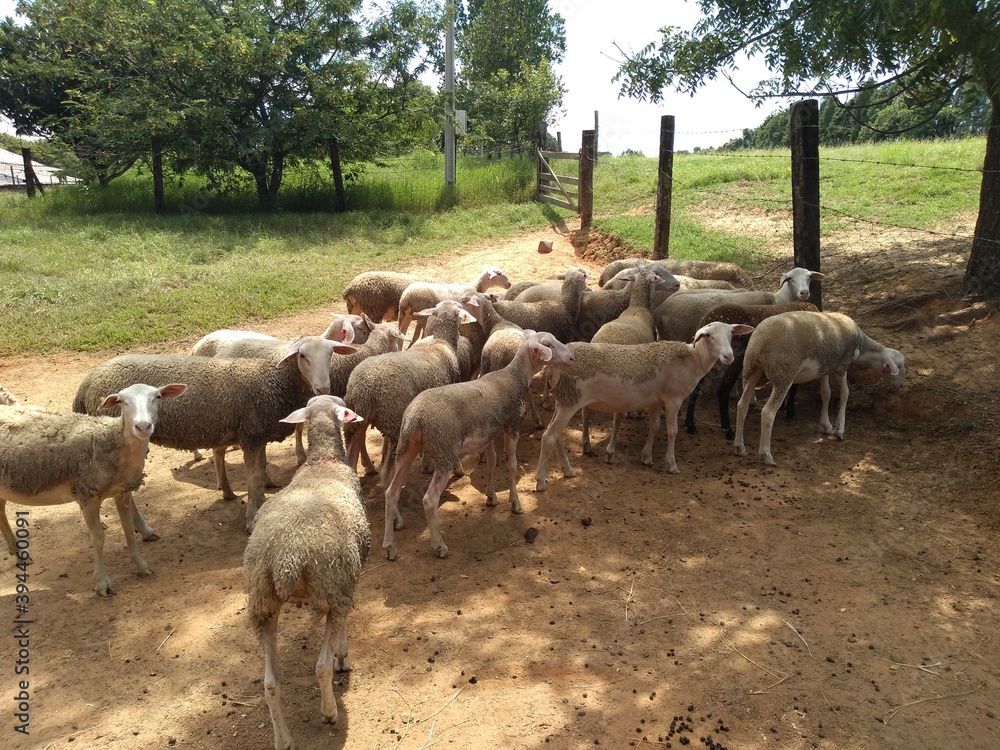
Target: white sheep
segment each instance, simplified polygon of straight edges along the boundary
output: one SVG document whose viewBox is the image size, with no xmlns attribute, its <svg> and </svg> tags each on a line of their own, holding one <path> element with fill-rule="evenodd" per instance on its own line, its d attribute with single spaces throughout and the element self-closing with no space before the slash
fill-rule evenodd
<svg viewBox="0 0 1000 750">
<path fill-rule="evenodd" d="M 424 320 L 415 318 L 417 312 L 433 308 L 439 302 L 445 300 L 458 300 L 466 291 L 486 292 L 488 288 L 497 287 L 505 289 L 511 287 L 511 282 L 501 269 L 495 266 L 490 266 L 483 269 L 474 279 L 467 283 L 435 283 L 423 281 L 414 282 L 407 287 L 401 296 L 399 304 L 399 329 L 405 336 L 411 322 L 416 321 L 415 329 L 412 337 L 414 341 L 420 338 L 424 329 Z"/>
<path fill-rule="evenodd" d="M 516 489 L 517 471 L 516 453 L 521 424 L 525 411 L 525 397 L 533 375 L 544 366 L 566 366 L 574 361 L 569 349 L 548 333 L 523 331 L 521 344 L 513 360 L 505 368 L 484 374 L 476 380 L 437 387 L 420 393 L 405 409 L 396 450 L 395 469 L 385 495 L 385 528 L 383 546 L 390 561 L 397 557 L 393 531 L 402 527 L 403 520 L 398 508 L 399 497 L 412 463 L 422 451 L 434 472 L 423 498 L 423 505 L 429 528 L 432 548 L 439 557 L 445 558 L 449 552 L 441 537 L 437 510 L 443 490 L 462 456 L 486 451 L 488 472 L 485 494 L 489 507 L 497 504 L 494 477 L 496 458 L 494 440 L 503 431 L 504 437 L 512 512 L 523 513 Z"/>
<path fill-rule="evenodd" d="M 793 268 L 782 275 L 776 292 L 726 292 L 722 291 L 693 294 L 678 293 L 667 299 L 654 310 L 654 318 L 659 337 L 666 340 L 689 341 L 697 330 L 704 315 L 714 305 L 724 303 L 746 305 L 782 304 L 794 301 L 806 301 L 810 297 L 810 281 L 826 278 L 824 274 L 801 268 Z"/>
<path fill-rule="evenodd" d="M 738 288 L 753 289 L 753 283 L 746 271 L 737 264 L 728 262 L 692 260 L 662 259 L 654 261 L 644 258 L 628 258 L 613 261 L 605 266 L 599 278 L 599 286 L 603 286 L 621 270 L 652 262 L 659 264 L 664 268 L 676 275 L 682 275 L 697 279 L 716 279 L 728 281 Z"/>
<path fill-rule="evenodd" d="M 247 585 L 249 618 L 264 647 L 264 693 L 272 721 L 275 747 L 284 750 L 294 747 L 282 710 L 277 641 L 278 620 L 286 601 L 304 601 L 326 616 L 325 630 L 315 672 L 319 683 L 321 712 L 324 723 L 336 723 L 338 713 L 332 680 L 334 672 L 350 671 L 346 622 L 371 542 L 371 532 L 357 475 L 347 466 L 341 424 L 359 419 L 338 397 L 318 396 L 280 421 L 306 425 L 309 446 L 306 461 L 296 472 L 287 486 L 262 508 L 245 550 L 244 565 Z"/>
<path fill-rule="evenodd" d="M 181 381 L 191 386 L 186 398 L 163 405 L 157 430 L 151 442 L 183 451 L 209 446 L 217 455 L 216 468 L 226 466 L 221 456 L 229 446 L 239 444 L 242 448 L 248 483 L 246 520 L 249 533 L 258 508 L 265 500 L 265 447 L 268 442 L 284 440 L 294 429 L 279 422 L 281 418 L 307 402 L 310 396 L 329 391 L 329 363 L 332 352 L 352 353 L 355 347 L 313 337 L 319 343 L 313 353 L 308 355 L 296 343 L 278 364 L 263 359 L 227 359 L 164 354 L 156 355 L 122 355 L 94 367 L 81 382 L 73 403 L 73 411 L 80 413 L 95 413 L 105 393 L 114 392 L 131 383 L 146 382 L 155 385 Z M 226 476 L 216 474 L 225 499 L 236 498 Z M 309 383 L 304 372 L 319 372 Z"/>
<path fill-rule="evenodd" d="M 562 285 L 559 299 L 528 302 L 499 300 L 492 304 L 494 309 L 504 318 L 525 329 L 550 332 L 560 341 L 570 341 L 575 339 L 577 318 L 580 312 L 581 300 L 586 288 L 587 280 L 586 272 L 579 270 L 569 270 Z"/>
<path fill-rule="evenodd" d="M 533 281 L 524 281 L 513 285 L 503 295 L 503 299 L 509 301 L 533 302 L 547 300 L 559 300 L 561 296 L 561 284 L 551 284 Z M 565 272 L 546 277 L 551 280 L 564 281 L 569 271 L 575 271 L 586 274 L 586 269 L 578 267 L 571 267 Z"/>
<path fill-rule="evenodd" d="M 342 295 L 350 314 L 366 314 L 375 322 L 392 321 L 397 319 L 400 298 L 407 285 L 422 279 L 416 275 L 386 271 L 370 271 L 357 275 L 343 290 Z"/>
<path fill-rule="evenodd" d="M 903 354 L 872 339 L 849 317 L 840 313 L 788 312 L 763 320 L 748 343 L 743 366 L 744 389 L 738 404 L 734 446 L 738 456 L 746 453 L 743 428 L 752 395 L 759 380 L 764 377 L 772 383 L 772 392 L 762 410 L 759 452 L 767 465 L 775 465 L 769 444 L 775 416 L 791 385 L 821 379 L 820 389 L 822 401 L 820 425 L 823 432 L 844 439 L 848 393 L 847 373 L 853 363 L 863 364 L 883 374 L 895 388 L 901 388 L 905 377 L 905 359 Z M 831 425 L 828 410 L 831 393 L 829 377 L 832 373 L 838 377 L 840 388 L 837 423 Z"/>
<path fill-rule="evenodd" d="M 607 413 L 638 411 L 646 408 L 649 412 L 649 431 L 642 455 L 644 465 L 652 465 L 652 443 L 660 418 L 660 407 L 664 407 L 668 439 L 666 457 L 669 473 L 678 473 L 674 452 L 678 412 L 683 401 L 716 361 L 732 362 L 731 335 L 750 333 L 750 327 L 712 322 L 698 331 L 692 344 L 664 340 L 640 346 L 578 343 L 569 345 L 575 362 L 562 373 L 554 387 L 555 411 L 543 435 L 536 478 L 536 491 L 544 491 L 547 483 L 546 466 L 550 455 L 558 453 L 566 477 L 574 476 L 563 442 L 563 431 L 574 414 L 584 406 Z M 609 444 L 608 452 L 613 454 L 614 446 Z"/>
<path fill-rule="evenodd" d="M 103 417 L 57 412 L 15 405 L 0 407 L 0 526 L 11 555 L 20 553 L 5 514 L 5 502 L 34 506 L 54 505 L 72 502 L 79 503 L 92 540 L 95 560 L 94 578 L 97 595 L 106 596 L 115 594 L 103 560 L 104 532 L 100 517 L 100 507 L 105 498 L 114 496 L 130 555 L 140 575 L 152 575 L 140 552 L 133 533 L 138 521 L 133 514 L 132 492 L 142 484 L 144 465 L 150 437 L 157 426 L 161 400 L 179 397 L 187 388 L 185 384 L 171 383 L 158 388 L 141 383 L 134 383 L 101 399 L 98 409 L 121 407 L 121 416 Z"/>
</svg>

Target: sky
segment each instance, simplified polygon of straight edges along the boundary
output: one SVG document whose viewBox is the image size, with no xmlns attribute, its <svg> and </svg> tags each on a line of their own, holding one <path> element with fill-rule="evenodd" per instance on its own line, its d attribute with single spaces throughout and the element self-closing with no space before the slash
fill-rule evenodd
<svg viewBox="0 0 1000 750">
<path fill-rule="evenodd" d="M 549 128 L 550 133 L 562 132 L 563 149 L 578 150 L 582 131 L 594 127 L 594 112 L 598 111 L 599 149 L 616 155 L 629 148 L 652 156 L 658 153 L 660 119 L 663 114 L 675 116 L 675 151 L 718 146 L 739 136 L 744 128 L 755 128 L 784 102 L 769 102 L 759 108 L 724 79 L 711 82 L 693 96 L 669 91 L 658 105 L 618 97 L 618 85 L 611 82 L 623 55 L 615 45 L 628 53 L 660 38 L 658 30 L 667 24 L 689 30 L 701 16 L 694 0 L 549 0 L 551 10 L 564 16 L 567 45 L 565 57 L 558 69 L 566 88 L 562 114 Z M 733 78 L 742 90 L 750 90 L 769 73 L 762 63 L 748 60 Z M 16 0 L 0 0 L 0 18 L 13 14 Z"/>
</svg>

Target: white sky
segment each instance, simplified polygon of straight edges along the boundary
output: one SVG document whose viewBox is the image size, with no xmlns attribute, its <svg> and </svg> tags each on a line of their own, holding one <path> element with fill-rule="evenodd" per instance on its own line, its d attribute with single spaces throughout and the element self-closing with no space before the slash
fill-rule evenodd
<svg viewBox="0 0 1000 750">
<path fill-rule="evenodd" d="M 698 5 L 691 0 L 549 0 L 551 10 L 562 15 L 566 23 L 567 52 L 558 70 L 568 91 L 564 99 L 564 114 L 550 128 L 551 134 L 561 130 L 563 146 L 567 151 L 579 148 L 582 130 L 593 128 L 595 110 L 599 112 L 599 150 L 618 154 L 627 149 L 635 149 L 654 156 L 658 151 L 660 116 L 675 115 L 675 150 L 717 146 L 740 135 L 743 128 L 755 128 L 771 113 L 787 102 L 769 102 L 758 108 L 723 78 L 709 83 L 693 97 L 668 90 L 662 103 L 655 105 L 618 97 L 618 85 L 611 82 L 621 57 L 615 43 L 626 51 L 637 50 L 660 37 L 658 29 L 667 23 L 689 30 L 700 16 Z M 733 79 L 746 92 L 768 74 L 762 63 L 748 62 Z M 16 0 L 0 0 L 0 18 L 13 14 Z M 1 122 L 4 131 L 13 132 Z"/>
</svg>

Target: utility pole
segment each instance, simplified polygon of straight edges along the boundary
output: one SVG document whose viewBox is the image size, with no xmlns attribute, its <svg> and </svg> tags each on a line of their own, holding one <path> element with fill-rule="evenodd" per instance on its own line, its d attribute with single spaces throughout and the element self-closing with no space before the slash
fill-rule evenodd
<svg viewBox="0 0 1000 750">
<path fill-rule="evenodd" d="M 445 177 L 445 187 L 454 187 L 456 183 L 456 146 L 455 123 L 455 90 L 454 67 L 454 21 L 455 11 L 454 0 L 446 0 L 446 19 L 445 62 L 445 112 L 444 135 Z"/>
</svg>

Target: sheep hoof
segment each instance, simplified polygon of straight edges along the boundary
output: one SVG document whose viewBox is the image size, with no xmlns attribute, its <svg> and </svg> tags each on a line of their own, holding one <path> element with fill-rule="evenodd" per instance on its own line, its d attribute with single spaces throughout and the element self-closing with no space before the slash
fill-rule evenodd
<svg viewBox="0 0 1000 750">
<path fill-rule="evenodd" d="M 567 478 L 572 478 L 576 476 L 574 470 L 570 467 L 564 470 L 564 477 Z"/>
<path fill-rule="evenodd" d="M 686 425 L 686 429 L 687 433 L 692 435 L 697 434 L 698 434 L 698 431 L 697 426 L 692 424 L 693 425 Z"/>
<path fill-rule="evenodd" d="M 776 463 L 773 458 L 772 454 L 762 454 L 764 459 L 764 464 L 771 466 L 776 466 Z"/>
<path fill-rule="evenodd" d="M 398 514 L 393 521 L 393 530 L 399 530 L 403 527 L 404 523 L 402 517 Z"/>
<path fill-rule="evenodd" d="M 668 473 L 673 474 L 678 474 L 680 473 L 679 468 L 675 465 L 668 467 Z"/>
<path fill-rule="evenodd" d="M 158 541 L 162 538 L 152 530 L 151 530 L 150 534 L 146 536 L 142 536 L 143 541 L 152 542 Z"/>
<path fill-rule="evenodd" d="M 337 721 L 337 716 L 324 715 L 322 719 L 323 723 L 331 725 L 335 724 Z"/>
<path fill-rule="evenodd" d="M 593 455 L 593 449 L 591 443 L 586 443 L 582 445 L 582 451 L 584 455 Z"/>
<path fill-rule="evenodd" d="M 839 440 L 844 440 L 844 432 L 842 431 L 838 431 L 833 433 L 834 437 L 835 437 Z"/>
<path fill-rule="evenodd" d="M 746 450 L 745 445 L 735 445 L 735 454 L 739 456 L 746 456 Z"/>
<path fill-rule="evenodd" d="M 495 492 L 491 492 L 486 495 L 486 504 L 491 507 L 496 506 L 498 502 L 497 496 Z"/>
<path fill-rule="evenodd" d="M 537 492 L 545 492 L 547 485 L 547 480 L 537 480 L 535 490 Z"/>
<path fill-rule="evenodd" d="M 442 542 L 435 550 L 437 557 L 442 559 L 447 557 L 449 553 L 448 547 Z"/>
<path fill-rule="evenodd" d="M 349 655 L 345 655 L 343 658 L 335 657 L 334 662 L 334 668 L 335 672 L 342 673 L 352 671 Z"/>
<path fill-rule="evenodd" d="M 144 577 L 149 577 L 153 575 L 153 571 L 147 566 L 144 566 L 138 569 L 138 575 Z"/>
<path fill-rule="evenodd" d="M 395 561 L 397 558 L 397 552 L 396 548 L 394 544 L 384 545 L 384 549 L 386 550 L 386 559 L 389 561 Z"/>
<path fill-rule="evenodd" d="M 607 452 L 605 456 L 605 460 L 608 465 L 613 464 L 614 460 L 614 455 L 616 455 L 612 452 Z"/>
<path fill-rule="evenodd" d="M 235 500 L 239 497 L 235 492 L 230 491 L 228 492 L 223 492 L 223 499 L 229 501 Z"/>
<path fill-rule="evenodd" d="M 653 461 L 651 457 L 647 458 L 648 457 L 643 457 L 642 462 L 643 465 L 650 467 L 653 465 Z"/>
<path fill-rule="evenodd" d="M 735 439 L 735 433 L 734 431 L 730 429 L 731 430 L 724 431 L 724 435 L 727 440 L 731 440 Z"/>
<path fill-rule="evenodd" d="M 98 583 L 95 588 L 97 595 L 103 597 L 108 597 L 116 595 L 116 591 L 112 587 L 109 580 L 107 579 Z"/>
</svg>

